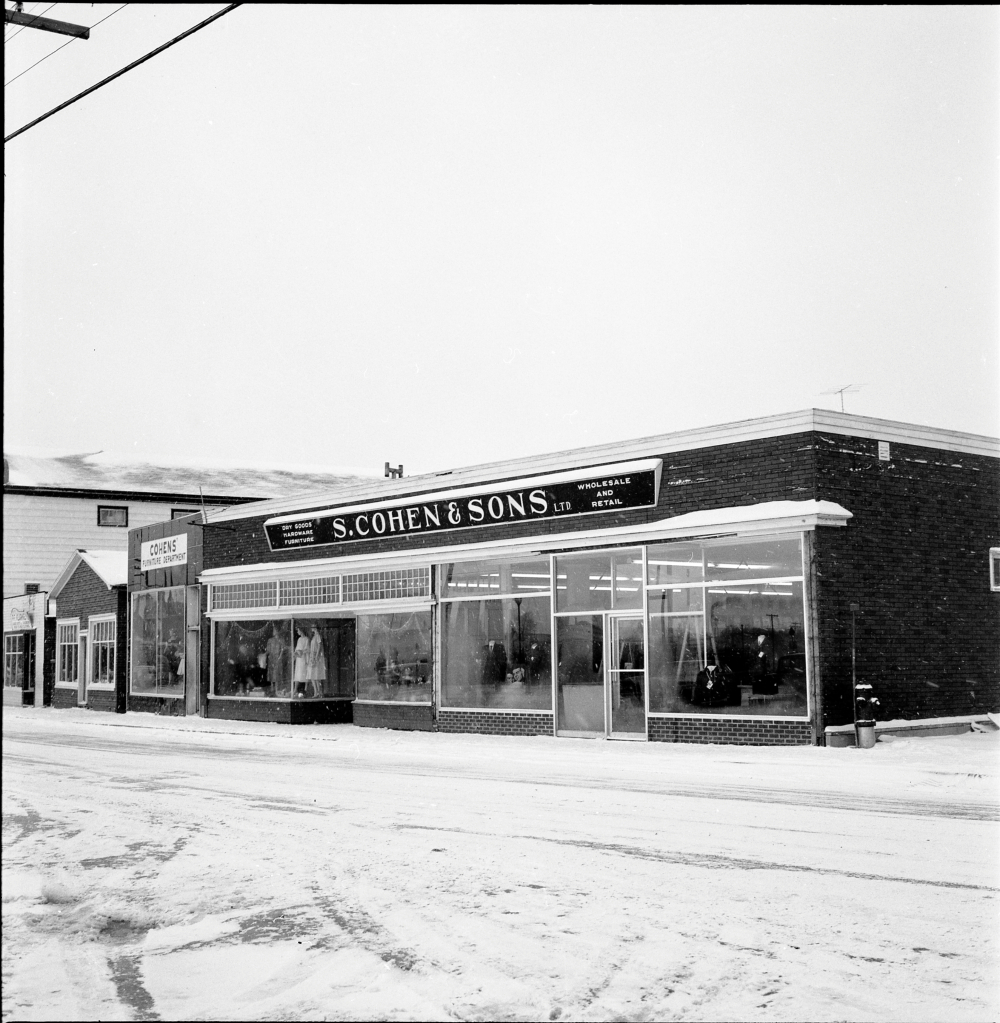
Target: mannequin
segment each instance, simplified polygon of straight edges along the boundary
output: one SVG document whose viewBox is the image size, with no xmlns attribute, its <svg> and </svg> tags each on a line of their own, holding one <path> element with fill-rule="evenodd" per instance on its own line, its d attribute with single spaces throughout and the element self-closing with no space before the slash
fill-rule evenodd
<svg viewBox="0 0 1000 1023">
<path fill-rule="evenodd" d="M 326 681 L 327 675 L 327 662 L 321 634 L 316 626 L 312 626 L 308 646 L 306 665 L 306 678 L 312 689 L 312 696 L 319 698 L 323 696 L 323 685 Z"/>
<path fill-rule="evenodd" d="M 299 696 L 299 685 L 302 684 L 304 696 L 307 677 L 307 664 L 310 641 L 306 625 L 297 625 L 296 630 L 298 637 L 294 651 L 294 662 L 292 686 L 290 695 L 294 698 Z"/>
</svg>

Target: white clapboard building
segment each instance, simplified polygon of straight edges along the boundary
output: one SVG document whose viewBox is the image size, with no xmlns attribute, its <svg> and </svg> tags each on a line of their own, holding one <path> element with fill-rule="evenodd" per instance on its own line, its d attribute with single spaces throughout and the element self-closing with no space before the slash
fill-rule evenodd
<svg viewBox="0 0 1000 1023">
<path fill-rule="evenodd" d="M 209 515 L 225 507 L 266 498 L 289 497 L 357 482 L 364 476 L 357 470 L 281 469 L 208 466 L 123 461 L 100 452 L 43 457 L 5 451 L 3 461 L 3 598 L 50 590 L 74 550 L 127 551 L 129 529 L 201 512 L 204 506 Z"/>
</svg>

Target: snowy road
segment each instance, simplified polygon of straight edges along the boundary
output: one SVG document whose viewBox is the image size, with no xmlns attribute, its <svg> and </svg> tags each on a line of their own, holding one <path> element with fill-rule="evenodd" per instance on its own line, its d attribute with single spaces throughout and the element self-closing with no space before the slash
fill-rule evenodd
<svg viewBox="0 0 1000 1023">
<path fill-rule="evenodd" d="M 881 743 L 873 750 L 712 747 L 398 733 L 339 726 L 304 728 L 5 708 L 3 723 L 3 1020 L 94 1019 L 630 1019 L 985 1020 L 1000 1016 L 997 975 L 1000 877 L 999 733 Z"/>
</svg>

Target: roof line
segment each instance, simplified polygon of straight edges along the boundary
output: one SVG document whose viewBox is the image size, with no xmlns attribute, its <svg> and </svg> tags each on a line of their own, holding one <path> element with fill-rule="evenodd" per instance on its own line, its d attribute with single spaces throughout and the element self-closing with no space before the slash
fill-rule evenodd
<svg viewBox="0 0 1000 1023">
<path fill-rule="evenodd" d="M 215 521 L 301 512 L 342 504 L 396 497 L 414 496 L 446 485 L 450 487 L 492 483 L 559 469 L 586 468 L 608 462 L 660 455 L 726 444 L 803 433 L 833 433 L 984 456 L 1000 457 L 1000 441 L 996 438 L 826 410 L 812 409 L 578 448 L 430 473 L 398 480 L 368 480 L 334 490 L 257 502 L 253 509 L 232 507 L 213 516 Z"/>
</svg>

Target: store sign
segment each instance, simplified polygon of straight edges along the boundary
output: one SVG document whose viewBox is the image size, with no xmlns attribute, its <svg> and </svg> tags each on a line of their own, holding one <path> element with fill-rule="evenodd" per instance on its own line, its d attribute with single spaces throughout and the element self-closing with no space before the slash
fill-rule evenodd
<svg viewBox="0 0 1000 1023">
<path fill-rule="evenodd" d="M 15 607 L 10 610 L 11 622 L 14 629 L 23 630 L 34 629 L 33 618 L 30 612 Z"/>
<path fill-rule="evenodd" d="M 140 559 L 140 571 L 144 572 L 158 569 L 162 569 L 186 564 L 188 559 L 187 552 L 187 534 L 183 533 L 175 536 L 145 542 L 141 544 Z"/>
<path fill-rule="evenodd" d="M 653 507 L 657 501 L 661 462 L 658 458 L 558 474 L 489 486 L 435 493 L 407 500 L 376 503 L 326 510 L 307 516 L 280 516 L 264 523 L 268 541 L 273 551 L 440 532 L 459 529 L 510 524 L 604 512 L 622 511 Z"/>
</svg>

